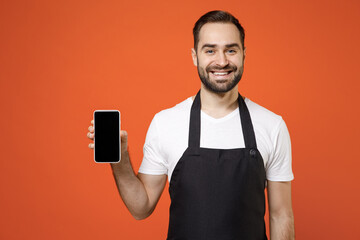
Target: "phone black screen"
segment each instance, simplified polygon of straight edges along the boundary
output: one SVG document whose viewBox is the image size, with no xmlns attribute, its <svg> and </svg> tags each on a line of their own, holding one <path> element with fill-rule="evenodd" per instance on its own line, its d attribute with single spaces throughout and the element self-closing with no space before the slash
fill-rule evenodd
<svg viewBox="0 0 360 240">
<path fill-rule="evenodd" d="M 94 129 L 95 157 L 96 162 L 120 162 L 120 115 L 119 111 L 94 111 Z"/>
</svg>

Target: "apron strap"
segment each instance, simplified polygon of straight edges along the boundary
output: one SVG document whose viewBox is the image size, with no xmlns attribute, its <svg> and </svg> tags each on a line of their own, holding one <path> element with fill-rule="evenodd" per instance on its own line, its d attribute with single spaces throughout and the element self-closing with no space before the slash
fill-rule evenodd
<svg viewBox="0 0 360 240">
<path fill-rule="evenodd" d="M 252 122 L 250 114 L 245 102 L 243 98 L 239 92 L 238 100 L 240 115 L 241 123 L 243 134 L 245 146 L 247 148 L 257 148 L 256 140 Z"/>
<path fill-rule="evenodd" d="M 189 135 L 189 141 L 188 146 L 197 149 L 200 147 L 200 139 L 201 121 L 200 117 L 201 113 L 201 109 L 200 94 L 200 90 L 199 90 L 193 102 L 191 109 L 190 116 Z"/>
<path fill-rule="evenodd" d="M 199 90 L 193 102 L 191 109 L 190 116 L 189 135 L 189 139 L 188 146 L 195 149 L 200 148 L 201 122 L 201 109 L 200 90 Z M 250 114 L 244 100 L 239 93 L 238 99 L 239 111 L 245 146 L 247 148 L 257 148 L 255 136 Z"/>
</svg>

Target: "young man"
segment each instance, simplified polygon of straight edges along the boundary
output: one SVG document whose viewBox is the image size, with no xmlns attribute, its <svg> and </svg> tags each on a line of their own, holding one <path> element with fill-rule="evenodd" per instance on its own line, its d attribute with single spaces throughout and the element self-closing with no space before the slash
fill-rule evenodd
<svg viewBox="0 0 360 240">
<path fill-rule="evenodd" d="M 149 128 L 144 147 L 144 158 L 136 177 L 131 166 L 127 149 L 127 133 L 121 130 L 122 148 L 122 159 L 120 163 L 111 165 L 120 194 L 126 206 L 136 219 L 144 219 L 153 212 L 168 178 L 171 201 L 168 240 L 177 239 L 211 240 L 246 239 L 267 239 L 264 220 L 265 208 L 265 199 L 264 190 L 267 182 L 270 223 L 270 239 L 294 239 L 294 221 L 291 200 L 291 181 L 293 177 L 291 165 L 291 151 L 290 138 L 285 124 L 281 117 L 269 111 L 246 98 L 238 94 L 238 83 L 242 76 L 246 50 L 244 46 L 244 31 L 237 19 L 227 12 L 219 11 L 212 11 L 201 17 L 194 26 L 194 47 L 192 51 L 192 57 L 202 83 L 201 88 L 197 95 L 189 98 L 174 107 L 156 114 Z M 88 136 L 93 139 L 93 129 L 90 125 Z M 93 149 L 93 143 L 88 146 Z"/>
</svg>

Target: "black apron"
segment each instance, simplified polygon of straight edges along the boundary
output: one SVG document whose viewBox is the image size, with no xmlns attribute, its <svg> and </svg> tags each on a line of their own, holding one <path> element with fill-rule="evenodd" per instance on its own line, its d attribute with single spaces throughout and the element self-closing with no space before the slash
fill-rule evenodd
<svg viewBox="0 0 360 240">
<path fill-rule="evenodd" d="M 190 115 L 189 138 L 189 145 L 178 162 L 173 172 L 169 186 L 169 190 L 171 201 L 169 226 L 167 240 L 267 240 L 264 218 L 265 210 L 265 173 L 264 164 L 260 153 L 257 149 L 255 135 L 250 115 L 246 105 L 240 93 L 238 99 L 241 123 L 245 145 L 245 148 L 227 149 L 218 149 L 200 148 L 200 142 L 201 104 L 199 91 L 193 102 Z"/>
</svg>

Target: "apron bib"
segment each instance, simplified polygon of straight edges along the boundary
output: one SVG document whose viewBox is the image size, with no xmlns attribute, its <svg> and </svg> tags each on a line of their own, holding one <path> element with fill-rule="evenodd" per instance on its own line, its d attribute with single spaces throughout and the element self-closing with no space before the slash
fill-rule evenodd
<svg viewBox="0 0 360 240">
<path fill-rule="evenodd" d="M 189 145 L 178 162 L 173 172 L 169 186 L 169 190 L 171 201 L 169 226 L 167 240 L 267 240 L 264 218 L 265 210 L 265 196 L 264 192 L 266 179 L 263 161 L 260 153 L 257 149 L 255 136 L 249 112 L 245 103 L 240 93 L 238 99 L 242 130 L 245 144 L 245 148 L 227 149 L 220 149 L 200 148 L 201 103 L 199 90 L 192 105 L 190 116 L 189 137 Z"/>
</svg>

